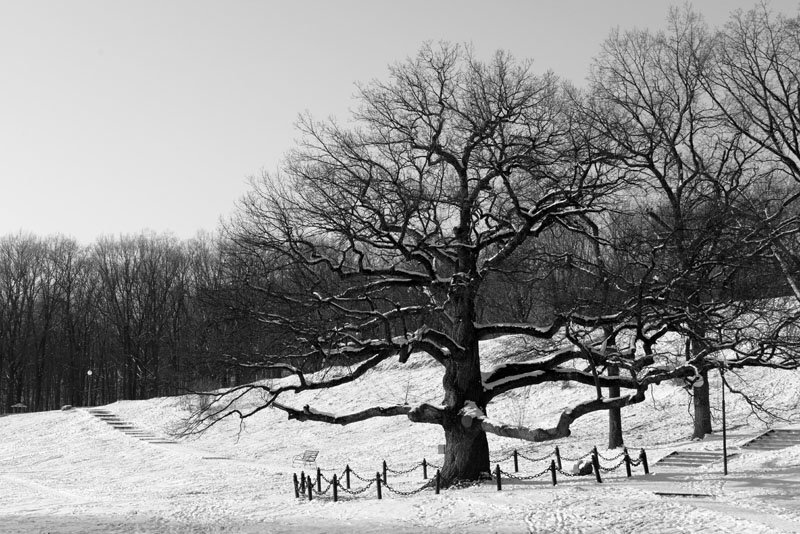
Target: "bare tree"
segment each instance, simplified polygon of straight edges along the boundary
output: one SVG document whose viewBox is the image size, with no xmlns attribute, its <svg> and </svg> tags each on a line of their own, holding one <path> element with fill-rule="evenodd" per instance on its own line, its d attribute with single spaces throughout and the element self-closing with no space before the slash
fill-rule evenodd
<svg viewBox="0 0 800 534">
<path fill-rule="evenodd" d="M 721 364 L 720 351 L 730 353 L 730 367 L 758 365 L 786 368 L 797 367 L 797 334 L 792 313 L 760 303 L 742 303 L 728 290 L 746 265 L 758 264 L 775 237 L 748 222 L 746 210 L 768 177 L 758 160 L 761 150 L 728 125 L 700 79 L 714 51 L 714 38 L 691 11 L 673 12 L 669 31 L 617 33 L 607 43 L 597 64 L 592 92 L 588 98 L 548 75 L 537 76 L 502 52 L 486 63 L 458 46 L 424 47 L 417 56 L 390 69 L 390 80 L 361 87 L 358 108 L 349 124 L 301 118 L 302 141 L 288 157 L 283 173 L 257 179 L 227 232 L 232 245 L 228 259 L 238 274 L 228 307 L 284 335 L 275 337 L 288 359 L 247 363 L 291 372 L 297 380 L 277 386 L 247 384 L 216 393 L 190 423 L 189 432 L 200 431 L 230 416 L 244 419 L 270 407 L 286 411 L 291 418 L 347 425 L 370 418 L 404 415 L 416 422 L 440 425 L 447 440 L 443 480 L 475 479 L 490 468 L 486 432 L 538 442 L 568 436 L 574 420 L 593 411 L 618 409 L 643 400 L 648 386 L 673 378 L 702 379 Z M 371 406 L 347 415 L 288 405 L 285 394 L 332 388 L 357 379 L 390 357 L 405 363 L 412 352 L 426 355 L 444 367 L 442 404 Z M 539 282 L 547 272 L 580 282 L 572 297 L 540 316 L 542 324 L 528 323 L 531 307 L 523 302 L 517 323 L 480 321 L 482 292 L 512 272 Z M 533 429 L 497 422 L 486 416 L 489 402 L 508 391 L 552 381 L 571 381 L 593 387 L 594 397 L 565 409 L 554 427 Z M 479 341 L 507 335 L 533 340 L 516 353 L 514 361 L 483 370 Z M 680 359 L 661 343 L 668 332 L 690 339 L 692 349 Z M 254 388 L 265 393 L 265 402 L 243 411 L 236 402 Z M 313 375 L 293 363 L 301 360 L 338 368 L 338 373 Z M 573 248 L 537 246 L 556 230 L 564 232 Z M 697 414 L 708 414 L 707 396 L 699 396 Z M 710 432 L 709 421 L 698 421 L 696 435 Z"/>
<path fill-rule="evenodd" d="M 713 100 L 704 89 L 702 82 L 711 64 L 716 44 L 714 35 L 694 11 L 672 9 L 668 30 L 656 33 L 640 30 L 614 33 L 606 42 L 593 68 L 593 104 L 589 109 L 599 134 L 620 155 L 619 164 L 637 176 L 632 190 L 639 190 L 638 201 L 629 200 L 629 210 L 647 215 L 640 221 L 650 230 L 641 236 L 647 245 L 639 249 L 640 262 L 648 258 L 653 268 L 645 272 L 653 278 L 638 280 L 635 284 L 659 295 L 661 309 L 657 312 L 673 331 L 677 331 L 688 338 L 686 360 L 690 361 L 703 351 L 708 324 L 706 308 L 719 294 L 736 271 L 736 258 L 754 253 L 738 247 L 733 234 L 739 206 L 747 204 L 743 192 L 752 190 L 755 180 L 745 172 L 758 151 L 747 143 L 738 132 L 726 127 Z M 694 391 L 694 436 L 700 438 L 712 431 L 706 372 L 701 370 L 701 379 Z M 750 229 L 742 229 L 738 236 L 743 239 L 752 233 Z"/>
<path fill-rule="evenodd" d="M 768 250 L 778 263 L 796 298 L 800 301 L 800 283 L 796 274 L 800 264 L 793 242 L 799 230 L 796 204 L 800 194 L 800 108 L 800 12 L 789 15 L 771 13 L 765 3 L 746 12 L 735 12 L 720 33 L 712 70 L 703 79 L 706 89 L 718 106 L 728 125 L 760 150 L 759 154 L 761 167 L 771 171 L 769 187 L 765 187 L 764 195 L 752 206 L 753 224 L 760 224 L 771 231 L 773 237 Z"/>
<path fill-rule="evenodd" d="M 530 348 L 529 362 L 501 366 L 482 375 L 479 340 L 515 333 L 533 338 L 589 340 L 588 327 L 617 319 L 585 317 L 566 313 L 551 315 L 547 325 L 478 323 L 476 298 L 487 276 L 510 263 L 526 242 L 534 240 L 549 228 L 602 208 L 598 201 L 618 186 L 618 173 L 608 174 L 602 151 L 593 151 L 574 101 L 579 97 L 549 74 L 537 76 L 502 52 L 484 64 L 464 49 L 424 47 L 416 57 L 391 69 L 391 81 L 362 87 L 353 128 L 302 118 L 303 143 L 289 157 L 284 175 L 257 180 L 229 234 L 239 251 L 256 269 L 247 274 L 247 283 L 262 299 L 252 313 L 265 323 L 287 330 L 300 353 L 332 364 L 359 362 L 343 375 L 315 382 L 293 366 L 282 365 L 299 376 L 299 384 L 269 390 L 269 401 L 245 414 L 234 408 L 235 399 L 252 386 L 244 386 L 216 396 L 208 411 L 195 419 L 195 430 L 231 415 L 245 417 L 271 406 L 287 411 L 292 418 L 346 424 L 372 417 L 406 415 L 413 421 L 441 425 L 447 441 L 443 480 L 474 479 L 490 469 L 486 431 L 540 441 L 568 436 L 571 423 L 585 413 L 619 407 L 642 399 L 647 385 L 627 377 L 605 377 L 596 372 L 609 358 L 588 341 L 548 356 Z M 396 355 L 404 363 L 412 352 L 422 352 L 444 366 L 443 405 L 369 407 L 357 413 L 333 415 L 277 402 L 282 393 L 333 387 L 356 379 L 380 362 Z M 496 423 L 485 417 L 487 405 L 495 397 L 518 387 L 570 379 L 597 387 L 621 384 L 635 392 L 612 399 L 597 398 L 565 411 L 555 429 L 527 429 Z M 574 360 L 590 363 L 591 371 L 561 366 Z"/>
</svg>

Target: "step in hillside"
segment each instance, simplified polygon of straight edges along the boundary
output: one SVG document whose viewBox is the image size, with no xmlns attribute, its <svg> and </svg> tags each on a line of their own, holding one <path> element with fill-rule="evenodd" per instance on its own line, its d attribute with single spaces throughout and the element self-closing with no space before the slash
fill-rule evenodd
<svg viewBox="0 0 800 534">
<path fill-rule="evenodd" d="M 680 467 L 689 468 L 712 464 L 723 460 L 723 454 L 720 452 L 694 451 L 674 451 L 657 461 L 656 465 L 663 467 Z M 729 453 L 728 458 L 733 457 Z"/>
<path fill-rule="evenodd" d="M 742 448 L 752 451 L 762 451 L 779 450 L 800 444 L 800 429 L 771 429 L 741 445 Z"/>
<path fill-rule="evenodd" d="M 95 417 L 103 421 L 113 428 L 132 438 L 153 444 L 176 444 L 177 442 L 154 434 L 151 432 L 138 428 L 131 423 L 121 419 L 115 414 L 109 410 L 98 408 L 91 408 L 87 411 Z"/>
</svg>

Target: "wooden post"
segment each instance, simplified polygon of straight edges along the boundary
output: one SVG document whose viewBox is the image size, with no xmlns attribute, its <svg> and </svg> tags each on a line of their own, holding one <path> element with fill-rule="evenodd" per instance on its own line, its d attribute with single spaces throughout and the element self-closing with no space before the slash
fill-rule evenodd
<svg viewBox="0 0 800 534">
<path fill-rule="evenodd" d="M 648 464 L 647 457 L 645 450 L 642 448 L 640 452 L 640 460 L 642 463 L 644 471 L 645 474 L 649 474 L 649 468 Z"/>
<path fill-rule="evenodd" d="M 501 491 L 502 489 L 501 476 L 501 472 L 499 464 L 498 465 L 497 463 L 495 472 L 496 478 L 497 491 Z"/>
<path fill-rule="evenodd" d="M 597 482 L 602 483 L 600 468 L 599 458 L 597 454 L 593 451 L 592 458 L 592 462 Z M 594 450 L 596 451 L 596 447 Z"/>
<path fill-rule="evenodd" d="M 301 470 L 300 479 L 300 491 L 305 497 L 306 489 L 306 477 L 305 473 Z"/>
<path fill-rule="evenodd" d="M 334 502 L 338 502 L 338 483 L 337 476 L 335 473 L 333 476 L 333 500 Z"/>
<path fill-rule="evenodd" d="M 385 484 L 387 480 L 387 464 L 385 460 L 384 459 L 382 466 L 383 475 L 382 479 Z"/>
<path fill-rule="evenodd" d="M 440 488 L 441 484 L 440 475 L 440 471 L 441 470 L 437 469 L 435 477 L 436 482 L 435 487 L 435 494 L 440 494 Z"/>
<path fill-rule="evenodd" d="M 516 449 L 513 451 L 514 469 L 515 473 L 519 471 L 518 466 L 518 452 Z"/>
<path fill-rule="evenodd" d="M 307 478 L 307 492 L 309 501 L 313 500 L 312 499 L 313 488 L 313 484 L 310 475 L 308 475 Z"/>
<path fill-rule="evenodd" d="M 316 481 L 317 479 L 317 489 L 318 493 L 322 493 L 321 483 L 322 479 L 321 470 L 320 468 L 317 468 Z"/>
<path fill-rule="evenodd" d="M 631 471 L 631 460 L 626 446 L 623 450 L 624 454 L 624 461 L 626 469 L 626 473 L 629 478 L 632 476 Z"/>
<path fill-rule="evenodd" d="M 346 466 L 345 471 L 346 489 L 350 490 L 350 471 L 349 464 L 347 465 Z"/>
<path fill-rule="evenodd" d="M 553 487 L 557 485 L 556 464 L 555 460 L 551 460 L 550 470 L 551 470 L 552 481 Z"/>
<path fill-rule="evenodd" d="M 425 458 L 424 457 L 422 461 L 423 475 L 423 479 L 427 479 L 427 463 Z"/>
<path fill-rule="evenodd" d="M 300 497 L 299 486 L 298 478 L 296 473 L 293 473 L 293 482 L 295 497 L 298 498 Z"/>
<path fill-rule="evenodd" d="M 378 500 L 382 499 L 381 486 L 381 474 L 378 472 L 376 475 L 377 496 Z"/>
<path fill-rule="evenodd" d="M 562 467 L 562 462 L 559 448 L 557 445 L 555 448 L 556 463 L 559 470 L 560 470 L 564 467 Z"/>
</svg>

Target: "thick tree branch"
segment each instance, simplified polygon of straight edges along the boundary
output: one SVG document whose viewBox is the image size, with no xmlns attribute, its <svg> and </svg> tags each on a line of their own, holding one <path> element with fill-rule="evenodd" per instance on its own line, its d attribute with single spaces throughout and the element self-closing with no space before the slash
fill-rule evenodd
<svg viewBox="0 0 800 534">
<path fill-rule="evenodd" d="M 284 404 L 273 402 L 272 405 L 276 408 L 286 412 L 290 420 L 295 419 L 299 421 L 315 421 L 341 425 L 345 425 L 378 417 L 390 417 L 402 415 L 407 415 L 412 411 L 412 407 L 408 405 L 381 406 L 373 407 L 357 412 L 341 415 L 337 415 L 312 409 L 309 405 L 305 405 L 302 409 L 296 409 Z"/>
</svg>

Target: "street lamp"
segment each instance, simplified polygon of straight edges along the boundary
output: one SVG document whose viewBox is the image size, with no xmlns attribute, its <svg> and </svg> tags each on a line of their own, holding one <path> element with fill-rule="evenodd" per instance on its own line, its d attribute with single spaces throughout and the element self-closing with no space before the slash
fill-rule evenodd
<svg viewBox="0 0 800 534">
<path fill-rule="evenodd" d="M 721 386 L 722 419 L 723 441 L 723 459 L 724 475 L 728 475 L 727 437 L 726 420 L 725 388 L 725 381 L 724 377 L 725 373 L 725 368 L 727 365 L 727 357 L 723 351 L 723 361 L 720 368 Z"/>
<path fill-rule="evenodd" d="M 91 405 L 91 379 L 93 372 L 90 368 L 88 371 L 87 369 L 88 385 L 88 394 L 87 405 Z"/>
</svg>

